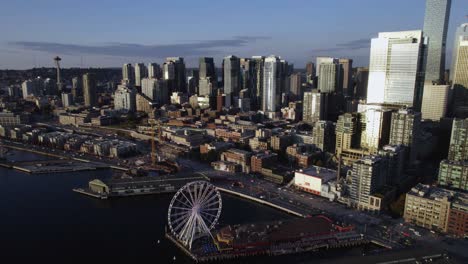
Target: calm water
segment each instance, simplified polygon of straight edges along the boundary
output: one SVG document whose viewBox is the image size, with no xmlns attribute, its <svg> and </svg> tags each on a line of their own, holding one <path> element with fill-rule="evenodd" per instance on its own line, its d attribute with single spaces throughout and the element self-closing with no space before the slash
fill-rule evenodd
<svg viewBox="0 0 468 264">
<path fill-rule="evenodd" d="M 11 170 L 0 168 L 0 259 L 14 258 L 18 261 L 49 260 L 54 262 L 84 260 L 122 261 L 126 260 L 136 263 L 156 262 L 161 263 L 173 263 L 173 257 L 176 256 L 176 263 L 190 262 L 177 248 L 164 238 L 167 210 L 172 195 L 145 196 L 105 200 L 99 200 L 71 192 L 72 188 L 86 185 L 89 180 L 96 178 L 109 177 L 112 171 L 100 171 L 43 175 L 33 175 Z M 278 211 L 229 196 L 223 195 L 223 211 L 220 221 L 220 225 L 289 218 L 290 216 Z M 27 153 L 16 153 L 8 159 L 21 160 L 34 160 L 38 156 Z"/>
</svg>

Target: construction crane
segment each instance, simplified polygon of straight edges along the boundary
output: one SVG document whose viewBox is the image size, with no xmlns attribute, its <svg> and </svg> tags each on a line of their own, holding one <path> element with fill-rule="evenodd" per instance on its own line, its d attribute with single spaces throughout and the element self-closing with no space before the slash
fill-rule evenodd
<svg viewBox="0 0 468 264">
<path fill-rule="evenodd" d="M 155 128 L 156 128 L 158 129 L 158 139 L 160 143 L 162 140 L 161 126 L 160 122 L 155 120 L 150 120 L 153 122 L 150 122 L 151 126 L 151 157 L 152 165 L 155 166 L 157 161 L 157 151 L 155 139 Z M 156 127 L 155 126 L 155 122 L 156 123 Z"/>
</svg>

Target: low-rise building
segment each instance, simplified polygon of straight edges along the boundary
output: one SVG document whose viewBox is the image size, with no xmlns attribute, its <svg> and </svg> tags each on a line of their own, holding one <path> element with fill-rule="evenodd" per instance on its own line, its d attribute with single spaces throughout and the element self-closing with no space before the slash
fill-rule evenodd
<svg viewBox="0 0 468 264">
<path fill-rule="evenodd" d="M 277 160 L 277 154 L 269 152 L 260 152 L 262 153 L 257 153 L 251 156 L 251 172 L 255 172 L 260 173 L 262 172 L 262 168 L 273 165 Z"/>
<path fill-rule="evenodd" d="M 242 150 L 233 148 L 226 151 L 221 154 L 220 160 L 222 161 L 226 161 L 235 163 L 241 165 L 242 169 L 242 172 L 246 173 L 250 173 L 250 168 L 251 160 L 250 160 L 252 153 L 247 151 Z"/>
</svg>

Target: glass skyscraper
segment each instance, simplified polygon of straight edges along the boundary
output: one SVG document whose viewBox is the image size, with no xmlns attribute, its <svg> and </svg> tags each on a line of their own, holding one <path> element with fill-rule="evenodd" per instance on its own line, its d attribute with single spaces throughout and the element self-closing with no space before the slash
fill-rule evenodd
<svg viewBox="0 0 468 264">
<path fill-rule="evenodd" d="M 425 82 L 439 81 L 444 79 L 446 50 L 446 41 L 451 5 L 451 0 L 426 0 L 426 7 L 423 32 L 424 36 L 428 38 L 427 54 L 425 68 Z"/>
</svg>

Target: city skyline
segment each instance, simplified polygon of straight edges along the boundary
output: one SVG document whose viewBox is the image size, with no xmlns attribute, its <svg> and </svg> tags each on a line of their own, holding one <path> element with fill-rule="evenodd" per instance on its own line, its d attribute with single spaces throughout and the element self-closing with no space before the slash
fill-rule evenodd
<svg viewBox="0 0 468 264">
<path fill-rule="evenodd" d="M 0 42 L 0 69 L 23 69 L 35 67 L 53 67 L 52 55 L 58 55 L 63 58 L 63 67 L 119 67 L 126 62 L 162 62 L 165 57 L 178 56 L 184 57 L 188 67 L 197 67 L 199 57 L 209 56 L 215 58 L 215 66 L 220 67 L 222 58 L 230 54 L 240 57 L 250 57 L 254 55 L 277 55 L 295 64 L 297 68 L 305 68 L 306 61 L 312 61 L 318 56 L 348 57 L 353 59 L 355 66 L 367 66 L 369 62 L 370 39 L 376 37 L 379 32 L 423 29 L 425 4 L 424 0 L 407 2 L 399 1 L 386 2 L 362 0 L 359 5 L 334 1 L 308 3 L 307 1 L 296 1 L 293 5 L 284 3 L 249 3 L 249 9 L 242 9 L 244 5 L 232 6 L 222 1 L 216 4 L 194 3 L 184 3 L 188 10 L 204 10 L 186 16 L 183 9 L 177 10 L 184 13 L 177 18 L 171 17 L 178 7 L 172 3 L 141 3 L 136 7 L 128 6 L 127 3 L 112 1 L 112 13 L 105 10 L 111 3 L 88 3 L 88 9 L 95 11 L 93 15 L 87 14 L 87 21 L 79 20 L 82 9 L 71 10 L 66 4 L 49 1 L 39 4 L 33 3 L 29 6 L 41 12 L 26 15 L 22 10 L 22 1 L 8 3 L 0 12 L 0 22 L 9 25 L 9 31 Z M 447 40 L 447 68 L 451 65 L 452 51 L 455 29 L 466 20 L 461 0 L 453 0 Z M 120 16 L 137 13 L 145 26 L 133 29 L 131 23 L 124 23 Z M 323 23 L 330 12 L 334 12 L 336 20 L 323 26 L 313 26 Z M 223 14 L 222 23 L 211 23 L 217 19 L 203 14 Z M 264 21 L 271 13 L 276 13 L 284 19 Z M 168 19 L 179 19 L 173 23 L 167 23 Z M 212 28 L 203 32 L 197 28 Z M 255 19 L 255 23 L 248 23 L 249 18 Z M 395 12 L 400 15 L 398 19 L 394 19 Z M 70 17 L 71 11 L 77 16 Z M 374 23 L 365 23 L 370 19 Z M 231 11 L 225 12 L 228 7 Z"/>
</svg>

